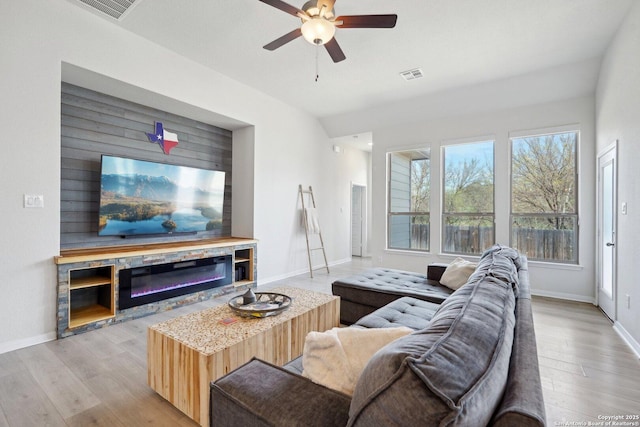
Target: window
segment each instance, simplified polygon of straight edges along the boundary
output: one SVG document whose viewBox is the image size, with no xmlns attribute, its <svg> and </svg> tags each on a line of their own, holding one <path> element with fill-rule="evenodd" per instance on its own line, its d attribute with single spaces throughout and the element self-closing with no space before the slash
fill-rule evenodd
<svg viewBox="0 0 640 427">
<path fill-rule="evenodd" d="M 429 251 L 430 229 L 430 149 L 408 151 L 389 153 L 388 158 L 389 170 L 388 189 L 389 193 L 388 202 L 388 235 L 387 244 L 389 249 L 399 249 L 425 251 Z"/>
<path fill-rule="evenodd" d="M 578 226 L 577 203 L 577 149 L 579 132 L 575 131 L 511 138 L 511 245 L 534 260 L 569 263 L 577 263 Z"/>
<path fill-rule="evenodd" d="M 443 253 L 450 253 L 470 255 L 478 255 L 491 246 L 495 242 L 494 221 L 494 142 L 490 140 L 443 146 L 443 174 L 444 178 L 442 248 Z"/>
</svg>

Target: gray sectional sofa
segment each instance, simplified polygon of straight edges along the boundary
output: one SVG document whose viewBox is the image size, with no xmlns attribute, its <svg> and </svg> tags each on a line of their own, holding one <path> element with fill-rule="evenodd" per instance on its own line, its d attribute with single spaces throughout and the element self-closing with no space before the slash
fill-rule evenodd
<svg viewBox="0 0 640 427">
<path fill-rule="evenodd" d="M 357 382 L 352 397 L 314 382 L 301 375 L 301 362 L 298 358 L 282 368 L 255 359 L 211 384 L 211 426 L 483 426 L 545 426 L 545 415 L 532 318 L 526 258 L 509 248 L 496 246 L 485 252 L 468 282 L 439 303 L 402 295 L 355 322 L 350 328 L 384 328 L 402 325 L 415 331 L 384 346 L 368 361 Z"/>
</svg>

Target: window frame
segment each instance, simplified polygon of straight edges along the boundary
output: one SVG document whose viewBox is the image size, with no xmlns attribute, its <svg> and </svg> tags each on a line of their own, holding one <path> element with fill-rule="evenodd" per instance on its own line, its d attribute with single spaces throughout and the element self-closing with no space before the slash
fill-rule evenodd
<svg viewBox="0 0 640 427">
<path fill-rule="evenodd" d="M 386 219 L 386 250 L 406 251 L 420 253 L 429 253 L 431 250 L 431 208 L 432 178 L 432 158 L 430 145 L 419 148 L 395 150 L 386 153 L 387 167 L 387 178 L 386 182 L 387 188 Z M 406 153 L 422 153 L 428 153 L 428 155 L 422 159 L 415 159 L 411 158 L 409 162 L 428 159 L 429 163 L 429 171 L 428 175 L 429 183 L 429 203 L 427 203 L 428 211 L 393 211 L 391 204 L 393 199 L 392 194 L 392 156 L 397 154 Z M 403 216 L 415 217 L 426 216 L 428 219 L 429 232 L 426 240 L 426 249 L 422 248 L 402 247 L 392 246 L 392 240 L 391 236 L 392 228 L 392 218 Z M 411 199 L 411 181 L 409 181 L 409 196 Z M 409 174 L 411 174 L 411 166 L 409 166 Z"/>
<path fill-rule="evenodd" d="M 555 265 L 580 266 L 580 170 L 580 152 L 581 132 L 579 124 L 568 125 L 524 131 L 510 132 L 508 137 L 509 183 L 509 221 L 508 225 L 509 245 L 517 250 L 513 237 L 513 226 L 515 218 L 575 218 L 575 241 L 573 250 L 574 256 L 574 260 L 564 260 L 535 258 L 527 256 L 529 261 L 537 263 L 547 263 Z M 514 152 L 513 145 L 513 139 L 519 139 L 541 137 L 552 135 L 562 134 L 565 133 L 576 133 L 576 140 L 574 150 L 574 189 L 575 199 L 574 203 L 575 207 L 574 213 L 514 213 L 513 198 L 513 156 Z"/>
<path fill-rule="evenodd" d="M 492 226 L 491 241 L 495 243 L 496 237 L 496 201 L 495 192 L 496 162 L 496 139 L 495 134 L 462 139 L 443 141 L 440 148 L 441 169 L 440 192 L 440 212 L 441 216 L 440 233 L 440 252 L 445 255 L 466 256 L 479 256 L 484 252 L 484 248 L 479 249 L 477 253 L 470 253 L 447 251 L 445 245 L 447 240 L 446 237 L 447 218 L 482 217 L 490 217 Z M 446 157 L 445 152 L 447 147 L 458 145 L 469 145 L 477 143 L 485 143 L 492 142 L 492 188 L 493 198 L 492 202 L 493 212 L 445 212 L 446 204 Z"/>
</svg>

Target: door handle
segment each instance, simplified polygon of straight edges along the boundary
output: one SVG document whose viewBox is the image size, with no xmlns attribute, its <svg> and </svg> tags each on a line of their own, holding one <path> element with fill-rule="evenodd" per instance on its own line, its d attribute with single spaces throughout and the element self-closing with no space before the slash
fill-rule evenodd
<svg viewBox="0 0 640 427">
<path fill-rule="evenodd" d="M 610 242 L 607 242 L 606 245 L 607 247 L 611 247 L 615 246 L 615 244 Z"/>
</svg>

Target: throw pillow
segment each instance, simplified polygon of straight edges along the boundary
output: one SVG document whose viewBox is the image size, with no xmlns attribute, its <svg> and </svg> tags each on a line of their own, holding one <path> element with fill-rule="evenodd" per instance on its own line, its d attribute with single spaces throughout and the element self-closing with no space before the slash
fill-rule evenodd
<svg viewBox="0 0 640 427">
<path fill-rule="evenodd" d="M 477 264 L 457 257 L 452 263 L 448 265 L 441 277 L 440 282 L 443 285 L 451 289 L 456 290 L 467 282 L 469 278 L 476 268 Z"/>
<path fill-rule="evenodd" d="M 400 337 L 410 334 L 414 331 L 408 327 L 385 328 L 334 328 L 325 332 L 310 332 L 306 337 L 302 356 L 303 370 L 302 375 L 310 379 L 314 382 L 349 395 L 352 395 L 359 377 L 364 368 L 373 355 L 380 349 Z"/>
</svg>

